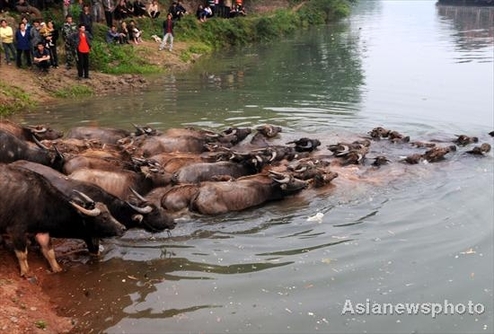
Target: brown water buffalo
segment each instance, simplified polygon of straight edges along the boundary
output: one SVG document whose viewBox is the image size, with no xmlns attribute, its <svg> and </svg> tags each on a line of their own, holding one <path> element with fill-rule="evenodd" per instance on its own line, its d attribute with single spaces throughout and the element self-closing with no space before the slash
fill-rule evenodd
<svg viewBox="0 0 494 334">
<path fill-rule="evenodd" d="M 256 132 L 252 138 L 250 142 L 253 146 L 258 147 L 266 147 L 270 145 L 269 142 L 270 139 L 275 138 L 278 134 L 282 132 L 282 127 L 266 124 L 268 125 L 263 125 L 256 128 Z"/>
<path fill-rule="evenodd" d="M 491 148 L 491 145 L 487 143 L 483 143 L 479 146 L 476 146 L 472 148 L 472 149 L 465 152 L 466 153 L 476 155 L 483 155 L 486 153 L 490 152 Z"/>
<path fill-rule="evenodd" d="M 149 157 L 163 153 L 169 153 L 176 152 L 198 154 L 207 151 L 207 144 L 216 144 L 221 146 L 230 147 L 236 144 L 245 138 L 250 133 L 250 129 L 236 128 L 230 128 L 222 132 L 217 132 L 201 129 L 188 128 L 180 129 L 174 128 L 161 135 L 149 136 L 141 136 L 126 143 L 122 143 L 122 147 L 128 151 L 132 146 L 135 155 L 140 156 Z"/>
<path fill-rule="evenodd" d="M 44 146 L 50 148 L 57 148 L 61 153 L 66 154 L 79 154 L 85 152 L 89 150 L 97 149 L 101 149 L 109 145 L 102 143 L 96 139 L 88 139 L 62 138 L 54 140 L 45 140 L 41 141 Z"/>
<path fill-rule="evenodd" d="M 63 169 L 63 173 L 68 175 L 78 170 L 83 169 L 95 169 L 112 171 L 116 169 L 118 170 L 127 169 L 133 169 L 133 164 L 123 161 L 119 159 L 111 158 L 103 158 L 80 156 L 76 156 L 69 160 L 64 164 Z"/>
<path fill-rule="evenodd" d="M 279 200 L 299 192 L 307 187 L 307 182 L 295 178 L 288 174 L 272 172 L 266 174 L 258 174 L 237 179 L 236 181 L 230 182 L 205 182 L 201 184 L 197 193 L 190 203 L 190 210 L 196 212 L 207 215 L 214 215 L 234 211 L 240 211 L 252 207 L 257 206 L 268 201 Z"/>
<path fill-rule="evenodd" d="M 256 171 L 250 167 L 243 164 L 232 162 L 215 162 L 213 163 L 203 162 L 195 163 L 183 167 L 173 174 L 172 183 L 176 184 L 191 183 L 198 183 L 204 181 L 210 181 L 214 177 L 226 175 L 236 178 L 256 173 Z"/>
<path fill-rule="evenodd" d="M 156 187 L 169 185 L 171 181 L 171 175 L 162 171 L 156 171 L 152 168 L 147 167 L 143 167 L 141 172 L 136 172 L 128 170 L 123 170 L 109 171 L 94 169 L 79 169 L 68 176 L 71 178 L 77 180 L 89 182 L 99 186 L 108 192 L 122 199 L 127 199 L 131 192 L 130 188 L 135 189 L 138 193 L 145 194 Z"/>
<path fill-rule="evenodd" d="M 131 135 L 130 131 L 124 129 L 112 128 L 100 127 L 82 126 L 72 128 L 67 132 L 66 138 L 71 138 L 85 140 L 91 140 L 95 139 L 105 144 L 111 144 L 116 145 L 118 142 L 120 140 Z"/>
<path fill-rule="evenodd" d="M 57 272 L 62 270 L 55 258 L 55 254 L 50 242 L 50 237 L 83 239 L 90 246 L 94 238 L 102 238 L 122 235 L 125 229 L 110 213 L 107 207 L 102 203 L 93 201 L 87 195 L 75 191 L 71 196 L 67 196 L 54 187 L 49 181 L 39 174 L 22 168 L 0 164 L 0 183 L 2 187 L 0 194 L 0 233 L 8 233 L 12 240 L 15 252 L 19 262 L 21 276 L 29 276 L 29 268 L 27 260 L 27 234 L 35 235 L 53 271 Z"/>
</svg>

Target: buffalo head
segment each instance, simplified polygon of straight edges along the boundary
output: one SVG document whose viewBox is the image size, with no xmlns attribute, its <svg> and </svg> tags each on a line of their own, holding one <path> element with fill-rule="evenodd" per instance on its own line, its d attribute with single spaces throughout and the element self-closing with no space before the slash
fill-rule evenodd
<svg viewBox="0 0 494 334">
<path fill-rule="evenodd" d="M 297 193 L 306 188 L 307 188 L 308 184 L 306 181 L 298 179 L 294 177 L 290 174 L 276 172 L 270 170 L 269 175 L 272 180 L 277 183 L 282 191 L 283 195 L 286 196 L 291 195 Z"/>
</svg>

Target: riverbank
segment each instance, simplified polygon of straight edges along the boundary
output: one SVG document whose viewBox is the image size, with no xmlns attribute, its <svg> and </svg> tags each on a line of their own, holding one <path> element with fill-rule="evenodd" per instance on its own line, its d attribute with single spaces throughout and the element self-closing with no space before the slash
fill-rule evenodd
<svg viewBox="0 0 494 334">
<path fill-rule="evenodd" d="M 287 35 L 298 29 L 331 21 L 349 14 L 351 5 L 356 0 L 320 0 L 308 2 L 300 1 L 275 0 L 267 4 L 246 1 L 248 16 L 231 19 L 214 18 L 204 22 L 198 21 L 194 15 L 196 2 L 189 3 L 189 15 L 183 18 L 175 28 L 175 44 L 172 52 L 158 50 L 158 43 L 150 36 L 162 34 L 161 20 L 151 20 L 147 18 L 135 18 L 136 23 L 143 31 L 143 42 L 137 45 L 108 45 L 104 42 L 107 28 L 104 24 L 93 24 L 94 38 L 90 59 L 91 69 L 91 79 L 79 81 L 75 69 L 67 70 L 61 66 L 57 69 L 51 69 L 49 74 L 40 76 L 38 71 L 17 69 L 14 65 L 8 65 L 3 62 L 0 66 L 0 116 L 4 116 L 20 111 L 27 111 L 46 102 L 62 98 L 76 98 L 80 96 L 116 94 L 147 87 L 146 74 L 187 70 L 197 58 L 223 48 L 261 42 L 267 42 Z M 18 14 L 4 16 L 14 28 L 19 19 Z M 60 65 L 64 63 L 63 47 L 59 47 Z M 47 16 L 57 15 L 48 12 Z"/>
<path fill-rule="evenodd" d="M 0 66 L 1 71 L 0 84 L 0 115 L 20 111 L 24 111 L 37 106 L 60 99 L 92 95 L 101 95 L 122 94 L 131 90 L 140 90 L 146 88 L 150 83 L 144 74 L 129 74 L 113 75 L 91 70 L 89 80 L 78 80 L 76 68 L 68 70 L 63 66 L 51 69 L 47 75 L 36 70 L 26 69 L 19 69 L 14 65 L 7 65 L 3 62 Z M 173 51 L 159 51 L 156 42 L 144 41 L 140 44 L 129 46 L 135 49 L 145 62 L 159 66 L 164 71 L 186 71 L 201 54 L 192 54 L 189 60 L 185 61 L 181 59 L 181 53 L 188 48 L 187 43 L 177 42 Z"/>
</svg>

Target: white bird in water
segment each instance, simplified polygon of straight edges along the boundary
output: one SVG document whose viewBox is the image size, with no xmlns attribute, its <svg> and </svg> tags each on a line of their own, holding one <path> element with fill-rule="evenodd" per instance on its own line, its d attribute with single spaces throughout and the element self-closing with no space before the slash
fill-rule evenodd
<svg viewBox="0 0 494 334">
<path fill-rule="evenodd" d="M 319 212 L 313 216 L 307 218 L 307 221 L 315 221 L 319 223 L 323 222 L 322 221 L 323 216 L 324 218 L 324 214 L 320 212 Z"/>
</svg>

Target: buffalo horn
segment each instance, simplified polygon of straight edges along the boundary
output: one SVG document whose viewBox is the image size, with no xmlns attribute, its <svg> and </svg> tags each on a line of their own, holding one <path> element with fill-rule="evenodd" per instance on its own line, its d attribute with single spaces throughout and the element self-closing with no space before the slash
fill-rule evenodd
<svg viewBox="0 0 494 334">
<path fill-rule="evenodd" d="M 152 207 L 148 205 L 142 208 L 134 205 L 128 202 L 126 202 L 129 206 L 137 212 L 141 213 L 142 214 L 147 214 L 151 212 L 152 211 Z"/>
<path fill-rule="evenodd" d="M 49 148 L 42 144 L 34 134 L 32 134 L 33 141 L 41 148 L 47 150 L 49 150 Z"/>
<path fill-rule="evenodd" d="M 277 152 L 276 151 L 272 151 L 271 158 L 270 156 L 269 162 L 271 162 L 275 160 L 277 156 Z"/>
<path fill-rule="evenodd" d="M 37 128 L 39 127 L 30 127 L 30 130 L 34 133 L 39 134 L 47 132 L 47 128 L 45 127 Z"/>
<path fill-rule="evenodd" d="M 212 132 L 207 132 L 204 134 L 206 137 L 213 138 L 219 138 L 220 136 L 219 134 Z"/>
<path fill-rule="evenodd" d="M 136 130 L 140 131 L 144 133 L 145 131 L 144 132 L 143 128 L 138 125 L 134 123 L 132 123 L 132 124 Z"/>
<path fill-rule="evenodd" d="M 290 179 L 290 175 L 285 174 L 273 171 L 270 171 L 270 173 L 274 178 L 272 179 L 279 183 L 288 183 Z M 278 177 L 283 177 L 282 179 L 278 179 Z"/>
<path fill-rule="evenodd" d="M 147 200 L 135 190 L 131 187 L 129 187 L 129 189 L 137 198 L 138 199 L 143 202 L 147 202 Z"/>
<path fill-rule="evenodd" d="M 72 201 L 70 201 L 70 204 L 76 208 L 77 210 L 86 215 L 89 216 L 95 217 L 99 215 L 102 212 L 97 208 L 91 209 L 87 209 L 83 207 Z"/>
<path fill-rule="evenodd" d="M 293 170 L 298 173 L 304 172 L 309 168 L 305 165 L 303 166 L 301 166 L 295 169 Z"/>
<path fill-rule="evenodd" d="M 82 192 L 79 191 L 74 189 L 73 192 L 74 192 L 78 195 L 79 195 L 81 199 L 85 201 L 87 203 L 95 205 L 94 204 L 94 200 L 92 199 L 87 195 Z"/>
</svg>

